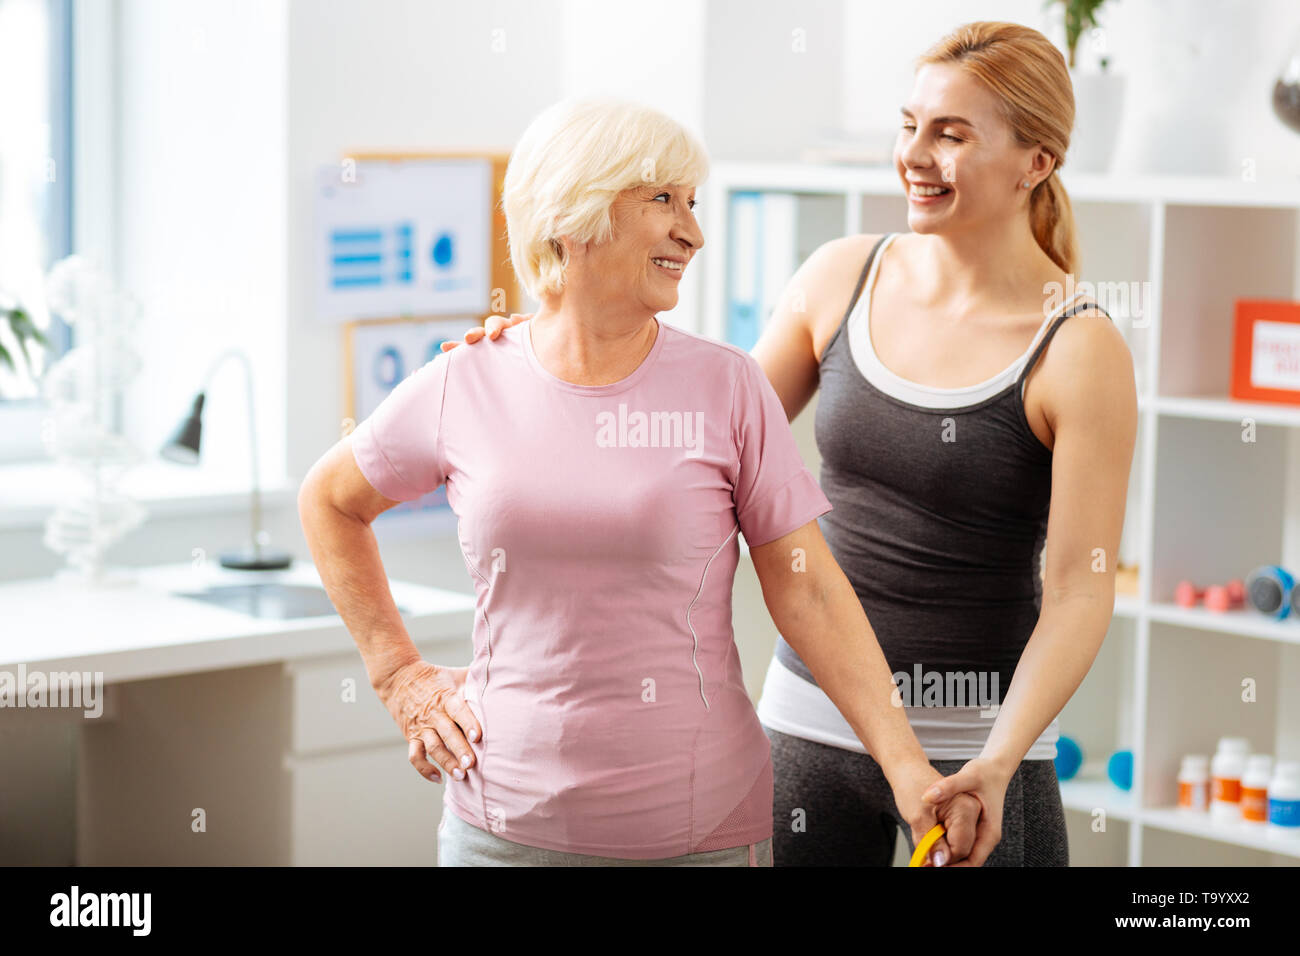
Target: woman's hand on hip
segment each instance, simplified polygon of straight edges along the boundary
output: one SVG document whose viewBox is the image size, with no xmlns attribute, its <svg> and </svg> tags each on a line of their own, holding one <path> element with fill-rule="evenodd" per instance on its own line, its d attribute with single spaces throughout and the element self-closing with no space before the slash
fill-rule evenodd
<svg viewBox="0 0 1300 956">
<path fill-rule="evenodd" d="M 387 676 L 375 690 L 409 743 L 409 761 L 421 775 L 436 782 L 441 782 L 440 767 L 457 779 L 462 779 L 476 761 L 468 742 L 480 740 L 482 732 L 478 722 L 461 693 L 469 668 L 443 667 L 419 660 L 400 667 Z"/>
<path fill-rule="evenodd" d="M 924 800 L 929 804 L 939 806 L 964 793 L 974 796 L 981 806 L 981 815 L 975 841 L 968 858 L 955 865 L 982 866 L 1001 839 L 1001 825 L 1005 794 L 1011 775 L 988 758 L 976 758 L 967 762 L 959 771 L 942 779 L 925 791 Z"/>
<path fill-rule="evenodd" d="M 463 338 L 466 344 L 473 344 L 479 342 L 484 336 L 495 341 L 504 329 L 532 319 L 534 313 L 519 314 L 513 313 L 508 318 L 494 314 L 489 316 L 482 327 L 474 327 L 466 331 Z M 441 343 L 441 351 L 448 351 L 458 346 L 460 342 L 448 340 Z"/>
</svg>

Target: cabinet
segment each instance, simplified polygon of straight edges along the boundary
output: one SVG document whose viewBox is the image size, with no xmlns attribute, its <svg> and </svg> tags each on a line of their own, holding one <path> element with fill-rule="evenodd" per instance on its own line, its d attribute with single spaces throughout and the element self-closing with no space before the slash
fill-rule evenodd
<svg viewBox="0 0 1300 956">
<path fill-rule="evenodd" d="M 285 669 L 292 703 L 291 738 L 283 764 L 290 780 L 288 798 L 292 818 L 287 858 L 290 865 L 437 865 L 436 831 L 441 818 L 443 791 L 449 778 L 438 784 L 424 778 L 408 763 L 408 748 L 391 716 L 371 689 L 360 656 L 353 654 L 289 662 Z M 434 663 L 467 663 L 473 654 L 468 637 L 463 641 L 420 646 L 422 657 Z"/>
<path fill-rule="evenodd" d="M 110 705 L 102 719 L 82 721 L 78 744 L 77 863 L 88 865 L 436 865 L 436 830 L 442 813 L 442 786 L 420 776 L 407 761 L 407 744 L 369 684 L 359 653 L 355 651 L 258 665 L 126 682 L 110 686 Z M 415 643 L 426 660 L 454 665 L 471 659 L 470 638 Z"/>
</svg>

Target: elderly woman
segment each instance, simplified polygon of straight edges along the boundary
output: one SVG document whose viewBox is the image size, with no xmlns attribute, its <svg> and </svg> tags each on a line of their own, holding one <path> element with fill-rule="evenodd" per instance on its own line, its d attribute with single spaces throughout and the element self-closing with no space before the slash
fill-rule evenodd
<svg viewBox="0 0 1300 956">
<path fill-rule="evenodd" d="M 504 195 L 512 261 L 521 281 L 543 304 L 533 321 L 507 332 L 496 348 L 444 352 L 399 384 L 374 412 L 312 467 L 299 496 L 300 517 L 324 584 L 362 652 L 372 685 L 410 742 L 410 763 L 431 781 L 448 774 L 438 856 L 441 864 L 574 864 L 771 865 L 773 774 L 769 743 L 745 689 L 730 622 L 739 533 L 745 535 L 774 622 L 884 770 L 914 842 L 943 818 L 950 832 L 932 854 L 935 865 L 965 856 L 974 842 L 979 803 L 967 793 L 933 804 L 921 797 L 938 780 L 894 696 L 895 684 L 858 599 L 829 552 L 815 520 L 831 506 L 801 461 L 780 401 L 755 360 L 743 350 L 673 328 L 655 317 L 677 305 L 679 283 L 704 241 L 692 210 L 708 159 L 695 137 L 660 112 L 621 102 L 599 100 L 559 103 L 536 118 L 511 156 Z M 470 667 L 440 666 L 420 660 L 392 600 L 370 524 L 378 513 L 444 485 L 459 522 L 459 544 L 478 595 Z M 813 830 L 829 824 L 816 818 L 779 820 L 779 826 Z M 485 423 L 485 409 L 507 410 Z"/>
</svg>

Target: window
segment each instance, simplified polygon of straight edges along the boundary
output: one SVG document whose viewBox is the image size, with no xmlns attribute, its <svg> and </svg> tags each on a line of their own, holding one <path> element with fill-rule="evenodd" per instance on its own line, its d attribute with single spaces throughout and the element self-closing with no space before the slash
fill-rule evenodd
<svg viewBox="0 0 1300 956">
<path fill-rule="evenodd" d="M 13 370 L 0 360 L 0 462 L 44 457 L 38 436 L 43 407 L 37 378 L 71 346 L 71 329 L 56 318 L 45 319 L 43 281 L 49 266 L 72 251 L 72 126 L 72 0 L 0 0 L 0 88 L 7 92 L 0 100 L 0 310 L 0 340 L 15 361 Z M 45 347 L 33 341 L 23 350 L 10 327 L 9 310 L 19 306 L 32 315 L 49 342 Z"/>
</svg>

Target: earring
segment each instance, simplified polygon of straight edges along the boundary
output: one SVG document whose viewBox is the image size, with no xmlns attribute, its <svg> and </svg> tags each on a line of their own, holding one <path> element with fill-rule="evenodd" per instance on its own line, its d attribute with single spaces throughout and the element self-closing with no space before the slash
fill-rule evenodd
<svg viewBox="0 0 1300 956">
<path fill-rule="evenodd" d="M 1030 182 L 1025 180 L 1022 184 L 1023 189 L 1024 188 L 1029 188 L 1030 186 Z"/>
</svg>

